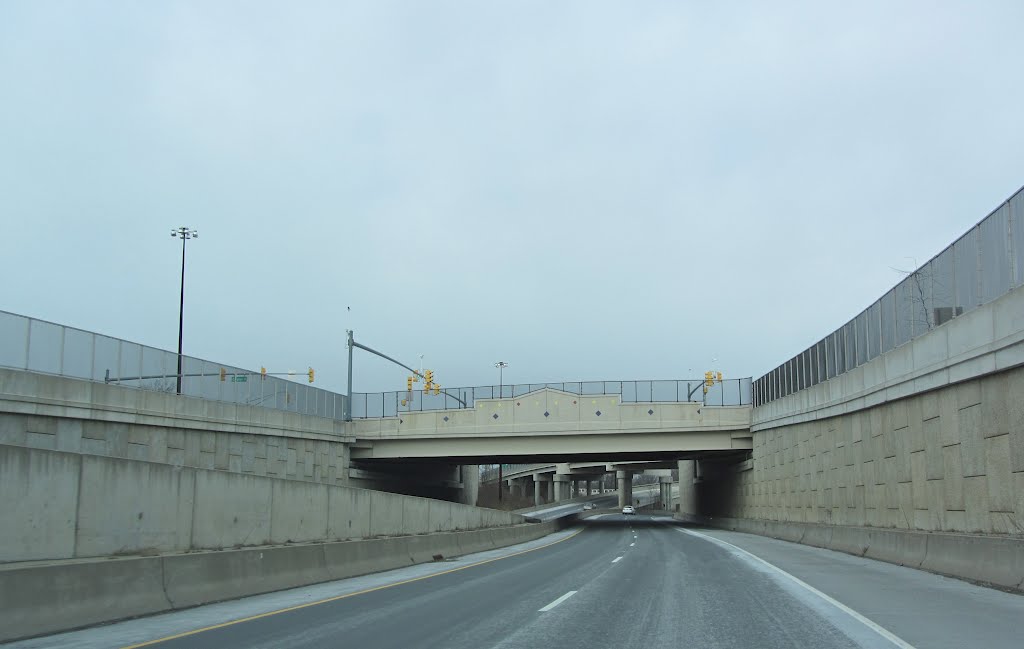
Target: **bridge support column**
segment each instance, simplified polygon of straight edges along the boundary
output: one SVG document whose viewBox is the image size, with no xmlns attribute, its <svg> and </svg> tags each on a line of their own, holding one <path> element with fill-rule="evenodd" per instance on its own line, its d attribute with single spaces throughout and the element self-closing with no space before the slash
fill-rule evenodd
<svg viewBox="0 0 1024 649">
<path fill-rule="evenodd" d="M 666 510 L 671 509 L 671 492 L 672 480 L 670 476 L 667 477 L 663 476 L 659 478 L 661 509 Z"/>
<path fill-rule="evenodd" d="M 569 476 L 561 474 L 557 474 L 553 476 L 553 483 L 554 489 L 553 498 L 554 502 L 560 502 L 566 500 L 569 496 L 569 490 L 571 482 L 571 478 Z"/>
<path fill-rule="evenodd" d="M 616 474 L 618 486 L 619 500 L 619 508 L 632 504 L 632 481 L 633 475 L 631 471 L 617 471 Z"/>
<path fill-rule="evenodd" d="M 539 506 L 551 501 L 552 494 L 551 490 L 552 474 L 534 474 L 534 494 L 535 506 Z"/>
<path fill-rule="evenodd" d="M 592 481 L 588 480 L 586 483 L 587 487 L 587 496 L 594 495 L 596 489 L 598 494 L 600 491 L 600 481 Z"/>
<path fill-rule="evenodd" d="M 678 513 L 683 516 L 697 514 L 696 486 L 694 483 L 697 477 L 697 462 L 694 460 L 680 460 L 678 463 L 679 480 Z"/>
<path fill-rule="evenodd" d="M 571 483 L 570 498 L 574 498 L 580 495 L 579 480 L 572 480 Z"/>
</svg>

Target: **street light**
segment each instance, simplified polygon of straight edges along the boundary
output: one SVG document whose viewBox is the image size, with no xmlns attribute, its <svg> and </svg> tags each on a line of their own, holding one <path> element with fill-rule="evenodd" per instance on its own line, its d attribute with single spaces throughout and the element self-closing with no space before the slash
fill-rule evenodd
<svg viewBox="0 0 1024 649">
<path fill-rule="evenodd" d="M 499 398 L 503 398 L 503 369 L 509 365 L 507 362 L 499 361 L 494 364 L 499 370 Z M 502 502 L 503 464 L 499 463 L 498 480 L 498 502 Z"/>
<path fill-rule="evenodd" d="M 503 376 L 502 372 L 505 367 L 508 367 L 508 363 L 503 361 L 499 361 L 494 364 L 495 367 L 499 369 L 499 398 L 503 398 L 503 382 L 502 380 Z"/>
<path fill-rule="evenodd" d="M 185 265 L 185 242 L 190 239 L 198 238 L 198 231 L 184 226 L 171 231 L 171 236 L 182 240 L 181 290 L 180 296 L 179 315 L 179 325 L 176 390 L 177 394 L 181 394 L 182 388 L 182 357 L 183 323 L 184 287 Z"/>
</svg>

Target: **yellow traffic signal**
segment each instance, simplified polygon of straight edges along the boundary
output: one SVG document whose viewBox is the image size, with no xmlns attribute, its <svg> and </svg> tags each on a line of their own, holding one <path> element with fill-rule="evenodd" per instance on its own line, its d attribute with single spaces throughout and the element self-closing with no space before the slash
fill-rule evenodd
<svg viewBox="0 0 1024 649">
<path fill-rule="evenodd" d="M 431 370 L 426 370 L 425 373 L 425 380 L 428 385 L 432 384 L 433 382 L 433 371 Z"/>
<path fill-rule="evenodd" d="M 315 379 L 315 373 L 314 369 L 310 367 L 309 369 L 308 367 L 308 381 L 309 383 L 313 383 Z"/>
<path fill-rule="evenodd" d="M 433 389 L 434 395 L 439 395 L 441 387 L 439 385 L 435 384 L 434 383 Z"/>
<path fill-rule="evenodd" d="M 261 379 L 265 379 L 267 375 L 267 370 L 265 367 L 261 367 L 260 374 L 261 372 Z"/>
<path fill-rule="evenodd" d="M 705 371 L 705 386 L 709 387 L 713 385 L 714 381 L 713 374 L 711 371 Z"/>
<path fill-rule="evenodd" d="M 225 382 L 227 373 L 226 374 L 226 369 L 222 367 L 221 369 L 220 367 L 220 380 L 221 382 Z"/>
<path fill-rule="evenodd" d="M 716 378 L 719 383 L 721 383 L 723 379 L 722 373 L 720 371 L 715 374 L 717 374 Z"/>
<path fill-rule="evenodd" d="M 413 388 L 412 389 L 414 379 L 412 376 L 408 376 L 407 379 L 407 391 L 411 392 Z"/>
</svg>

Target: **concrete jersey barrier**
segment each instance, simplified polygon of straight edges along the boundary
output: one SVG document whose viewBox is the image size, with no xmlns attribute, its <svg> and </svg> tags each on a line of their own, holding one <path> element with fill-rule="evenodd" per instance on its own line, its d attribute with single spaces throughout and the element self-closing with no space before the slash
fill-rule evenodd
<svg viewBox="0 0 1024 649">
<path fill-rule="evenodd" d="M 157 556 L 58 562 L 40 565 L 10 564 L 0 566 L 0 642 L 59 632 L 92 625 L 372 573 L 433 561 L 436 554 L 448 558 L 518 544 L 546 536 L 563 526 L 557 521 L 497 528 L 328 543 L 268 547 Z"/>
<path fill-rule="evenodd" d="M 1024 592 L 1024 539 L 1016 538 L 876 528 L 729 518 L 701 518 L 684 516 L 679 518 L 709 526 L 766 536 L 838 551 L 915 568 L 1005 589 Z"/>
</svg>

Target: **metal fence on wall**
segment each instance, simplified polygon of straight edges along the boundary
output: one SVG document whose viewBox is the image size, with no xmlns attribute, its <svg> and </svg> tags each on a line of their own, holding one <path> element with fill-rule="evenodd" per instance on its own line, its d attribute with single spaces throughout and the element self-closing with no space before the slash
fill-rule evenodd
<svg viewBox="0 0 1024 649">
<path fill-rule="evenodd" d="M 168 393 L 176 393 L 178 357 L 176 353 L 16 314 L 0 311 L 0 366 L 33 372 L 101 382 L 139 389 Z M 182 355 L 182 394 L 203 399 L 257 406 L 343 420 L 345 396 L 325 390 L 275 377 L 263 377 L 257 372 Z M 225 381 L 221 380 L 221 369 L 225 371 Z"/>
<path fill-rule="evenodd" d="M 393 417 L 402 413 L 467 408 L 473 408 L 477 399 L 513 398 L 544 388 L 549 388 L 584 396 L 617 395 L 625 403 L 670 402 L 702 402 L 710 406 L 735 406 L 751 404 L 752 378 L 726 379 L 709 387 L 707 395 L 702 392 L 703 379 L 681 380 L 605 381 L 497 385 L 446 389 L 438 395 L 425 393 L 421 390 L 368 393 L 353 393 L 352 398 L 353 418 Z"/>
<path fill-rule="evenodd" d="M 755 381 L 753 387 L 755 405 L 767 403 L 840 375 L 893 349 L 1024 284 L 1024 187 L 993 212 L 943 251 L 916 270 L 856 317 L 814 345 Z"/>
<path fill-rule="evenodd" d="M 177 353 L 0 310 L 0 367 L 86 380 L 157 392 L 175 393 L 177 380 Z M 710 406 L 750 405 L 752 382 L 749 377 L 716 383 L 703 393 L 703 380 L 604 381 L 518 384 L 447 389 L 439 395 L 403 391 L 353 394 L 353 418 L 394 417 L 400 413 L 474 407 L 476 399 L 513 398 L 547 387 L 583 396 L 618 395 L 624 403 L 669 402 L 702 402 Z M 263 407 L 340 420 L 344 418 L 344 395 L 273 376 L 264 377 L 258 372 L 182 355 L 182 395 L 205 399 Z"/>
</svg>

